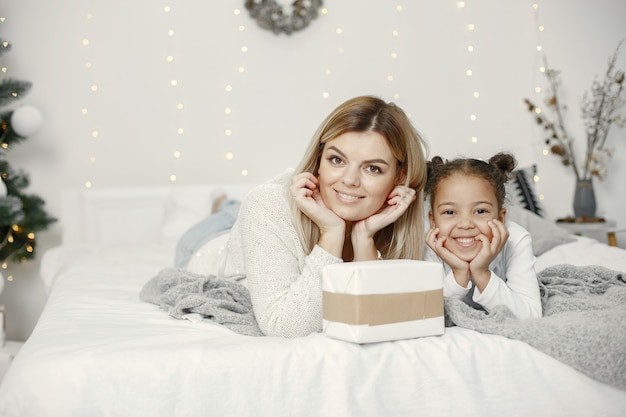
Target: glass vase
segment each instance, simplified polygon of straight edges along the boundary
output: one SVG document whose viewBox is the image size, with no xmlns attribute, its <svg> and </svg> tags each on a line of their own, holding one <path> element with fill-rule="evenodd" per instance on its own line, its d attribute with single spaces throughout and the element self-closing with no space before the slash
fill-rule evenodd
<svg viewBox="0 0 626 417">
<path fill-rule="evenodd" d="M 595 218 L 596 214 L 596 202 L 592 179 L 587 180 L 577 180 L 576 185 L 573 204 L 574 214 L 576 218 L 586 217 L 589 218 Z"/>
</svg>

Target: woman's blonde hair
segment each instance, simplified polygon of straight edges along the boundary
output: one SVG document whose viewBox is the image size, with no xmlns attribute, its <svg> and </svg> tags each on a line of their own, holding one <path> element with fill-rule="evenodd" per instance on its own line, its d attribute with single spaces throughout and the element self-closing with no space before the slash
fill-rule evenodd
<svg viewBox="0 0 626 417">
<path fill-rule="evenodd" d="M 424 245 L 424 219 L 423 210 L 424 202 L 423 193 L 427 177 L 426 162 L 427 145 L 409 120 L 403 110 L 394 104 L 373 96 L 361 96 L 350 99 L 338 106 L 319 126 L 306 150 L 303 158 L 293 175 L 305 172 L 317 173 L 323 148 L 326 143 L 347 132 L 361 132 L 372 131 L 381 134 L 387 141 L 395 158 L 399 161 L 398 180 L 403 180 L 404 185 L 416 190 L 417 198 L 397 221 L 377 232 L 374 238 L 376 246 L 385 259 L 421 259 Z M 290 198 L 291 211 L 294 225 L 306 252 L 309 253 L 318 242 L 320 235 L 317 225 L 301 212 L 294 199 Z"/>
</svg>

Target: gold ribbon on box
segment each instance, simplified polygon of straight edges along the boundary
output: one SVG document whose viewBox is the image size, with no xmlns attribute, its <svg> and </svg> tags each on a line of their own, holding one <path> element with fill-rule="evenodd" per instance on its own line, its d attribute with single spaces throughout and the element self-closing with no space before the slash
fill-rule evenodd
<svg viewBox="0 0 626 417">
<path fill-rule="evenodd" d="M 443 316 L 444 311 L 443 296 L 443 288 L 425 291 L 404 293 L 378 294 L 358 294 L 338 293 L 323 291 L 323 318 L 328 321 L 345 323 L 352 325 L 368 325 L 372 326 L 427 319 Z"/>
</svg>

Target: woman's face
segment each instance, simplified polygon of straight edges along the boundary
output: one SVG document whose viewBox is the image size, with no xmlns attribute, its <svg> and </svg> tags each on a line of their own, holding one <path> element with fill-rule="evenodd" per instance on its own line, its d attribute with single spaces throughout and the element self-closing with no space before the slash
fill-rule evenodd
<svg viewBox="0 0 626 417">
<path fill-rule="evenodd" d="M 498 205 L 493 186 L 483 179 L 478 177 L 455 174 L 441 180 L 437 186 L 432 205 L 432 210 L 430 214 L 430 228 L 440 228 L 439 236 L 447 237 L 444 246 L 459 258 L 468 262 L 475 258 L 482 246 L 482 241 L 475 239 L 479 234 L 483 234 L 491 241 L 493 236 L 488 221 L 494 219 L 505 220 L 505 209 L 498 210 Z"/>
<path fill-rule="evenodd" d="M 385 138 L 379 133 L 369 131 L 367 132 L 347 132 L 326 143 L 320 159 L 319 174 L 319 191 L 326 206 L 345 221 L 358 221 L 368 217 L 380 210 L 386 202 L 389 194 L 396 184 L 398 164 Z"/>
</svg>

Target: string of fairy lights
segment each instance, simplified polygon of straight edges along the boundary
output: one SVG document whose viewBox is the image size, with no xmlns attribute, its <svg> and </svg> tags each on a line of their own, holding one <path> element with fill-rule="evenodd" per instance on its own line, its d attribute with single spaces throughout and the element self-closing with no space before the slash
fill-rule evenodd
<svg viewBox="0 0 626 417">
<path fill-rule="evenodd" d="M 171 157 L 167 180 L 174 184 L 179 178 L 177 171 L 183 157 L 183 146 L 186 133 L 185 118 L 186 103 L 181 94 L 181 81 L 178 76 L 176 34 L 176 9 L 178 5 L 176 0 L 167 0 L 159 5 L 164 16 L 165 26 L 164 30 L 166 39 L 163 61 L 168 84 L 172 88 L 174 100 L 171 104 L 173 121 L 168 134 L 171 139 L 168 146 Z M 229 80 L 222 87 L 224 105 L 221 110 L 222 130 L 222 140 L 217 145 L 226 161 L 231 162 L 236 160 L 235 147 L 237 136 L 237 105 L 234 92 L 241 88 L 242 77 L 249 71 L 247 57 L 250 49 L 247 24 L 251 22 L 241 7 L 235 7 L 232 12 L 234 17 L 233 29 L 238 35 L 237 52 L 232 54 L 234 72 L 229 76 Z M 97 119 L 90 107 L 96 99 L 99 87 L 94 71 L 94 46 L 91 35 L 95 18 L 92 1 L 84 15 L 83 32 L 81 37 L 86 85 L 89 93 L 85 95 L 84 103 L 80 110 L 82 115 L 86 118 L 86 129 L 84 134 L 90 142 L 86 157 L 89 164 L 83 184 L 86 189 L 94 186 L 93 178 L 97 160 L 96 149 L 103 140 L 102 134 L 97 124 Z M 339 25 L 332 29 L 337 43 L 330 43 L 336 49 L 328 63 L 322 70 L 325 81 L 319 94 L 323 100 L 331 97 L 333 76 L 345 62 L 342 58 L 345 53 L 344 28 Z M 400 57 L 399 46 L 401 34 L 399 29 L 393 25 L 388 33 L 390 49 L 386 58 L 391 61 L 384 76 L 391 96 L 395 101 L 400 99 L 395 71 Z M 391 5 L 397 14 L 404 13 L 404 6 L 398 2 Z M 319 19 L 330 13 L 328 8 L 324 6 L 319 11 Z M 248 168 L 240 167 L 240 175 L 245 177 L 250 173 Z M 459 1 L 459 7 L 464 8 L 464 1 Z M 471 69 L 467 69 L 466 74 L 471 78 Z M 470 118 L 475 120 L 476 114 L 471 114 Z M 471 141 L 476 142 L 477 138 L 473 136 Z"/>
<path fill-rule="evenodd" d="M 217 145 L 224 159 L 229 162 L 236 161 L 235 143 L 238 139 L 237 122 L 237 99 L 241 95 L 233 93 L 242 88 L 241 78 L 250 71 L 248 57 L 251 48 L 248 25 L 253 24 L 242 7 L 235 7 L 232 11 L 233 31 L 239 41 L 236 45 L 237 51 L 230 55 L 233 71 L 226 83 L 221 87 L 223 104 L 219 118 L 222 122 L 221 140 Z M 181 81 L 178 76 L 177 43 L 176 45 L 177 23 L 176 14 L 177 0 L 166 0 L 159 5 L 165 18 L 164 32 L 166 39 L 163 63 L 166 67 L 167 82 L 173 91 L 172 116 L 172 125 L 168 128 L 171 139 L 168 147 L 171 157 L 167 180 L 173 183 L 180 179 L 177 170 L 181 163 L 186 135 L 185 100 L 181 93 Z M 81 37 L 87 93 L 80 111 L 86 119 L 84 136 L 92 143 L 87 148 L 87 160 L 90 166 L 84 180 L 84 187 L 91 188 L 94 184 L 93 175 L 97 159 L 96 150 L 104 138 L 97 124 L 97 120 L 90 106 L 97 96 L 99 87 L 94 71 L 94 59 L 97 55 L 90 37 L 95 17 L 93 13 L 93 2 L 89 2 L 84 17 L 83 32 Z M 476 23 L 471 21 L 468 11 L 473 5 L 467 0 L 457 0 L 454 5 L 466 18 L 464 23 L 465 41 L 464 49 L 466 66 L 462 70 L 467 81 L 468 88 L 465 94 L 471 94 L 471 98 L 476 104 L 481 95 L 476 83 L 476 56 L 477 48 L 475 41 Z M 392 23 L 389 34 L 387 58 L 391 61 L 387 67 L 387 72 L 383 75 L 388 86 L 389 96 L 396 100 L 400 99 L 401 83 L 398 82 L 396 71 L 400 64 L 401 56 L 400 40 L 402 35 L 397 26 L 397 21 Z M 341 57 L 345 54 L 344 29 L 341 25 L 331 28 L 337 41 L 330 46 L 335 49 L 327 64 L 321 67 L 323 81 L 320 93 L 321 99 L 328 99 L 332 94 L 333 77 L 345 62 Z M 467 116 L 467 138 L 472 143 L 478 143 L 478 111 L 479 105 L 470 106 Z M 398 16 L 406 11 L 401 2 L 391 4 Z M 541 53 L 540 36 L 543 32 L 543 26 L 537 24 L 538 34 L 537 53 Z M 532 6 L 536 22 L 539 21 L 539 4 L 533 1 Z M 329 9 L 324 5 L 319 11 L 319 19 L 330 14 Z M 238 167 L 241 176 L 249 176 L 249 168 Z M 541 87 L 537 86 L 534 93 L 541 93 Z M 542 153 L 547 154 L 545 148 Z"/>
<path fill-rule="evenodd" d="M 343 27 L 337 27 L 333 29 L 334 32 L 333 36 L 337 39 L 335 48 L 337 48 L 335 52 L 331 54 L 331 58 L 323 70 L 324 78 L 324 82 L 321 93 L 321 98 L 325 100 L 330 98 L 331 84 L 337 67 L 339 66 L 345 50 L 343 43 Z M 329 14 L 329 10 L 324 6 L 320 12 L 320 14 L 324 16 Z"/>
<path fill-rule="evenodd" d="M 329 99 L 331 95 L 332 82 L 331 81 L 333 75 L 338 72 L 338 68 L 346 61 L 342 59 L 346 52 L 346 48 L 344 39 L 345 31 L 344 27 L 340 25 L 331 29 L 336 39 L 336 43 L 331 43 L 335 51 L 331 56 L 328 63 L 323 70 L 323 75 L 326 80 L 320 94 L 323 99 Z M 397 49 L 400 36 L 400 31 L 393 26 L 388 33 L 389 45 L 392 47 L 385 59 L 391 59 L 388 72 L 384 76 L 390 92 L 390 96 L 395 100 L 399 100 L 400 95 L 396 88 L 397 83 L 394 83 L 397 79 L 395 72 L 399 55 Z M 327 7 L 322 7 L 319 12 L 322 17 L 329 15 L 330 11 Z M 397 13 L 401 13 L 405 10 L 402 4 L 396 4 L 394 7 Z"/>
<path fill-rule="evenodd" d="M 475 79 L 475 56 L 476 50 L 474 34 L 476 30 L 476 24 L 468 19 L 464 24 L 464 28 L 466 43 L 465 42 L 466 66 L 464 69 L 464 74 L 468 81 L 468 85 L 472 99 L 477 101 L 480 97 L 480 93 L 476 86 Z M 479 138 L 476 132 L 478 120 L 478 115 L 476 110 L 479 106 L 472 106 L 469 115 L 467 115 L 469 122 L 469 127 L 468 131 L 469 139 L 474 144 L 478 143 Z M 467 11 L 468 5 L 466 1 L 461 0 L 456 2 L 456 7 L 467 16 Z"/>
<path fill-rule="evenodd" d="M 94 76 L 94 63 L 93 42 L 92 37 L 94 16 L 93 11 L 93 2 L 89 2 L 83 16 L 83 31 L 81 35 L 82 56 L 83 60 L 81 63 L 85 72 L 85 83 L 82 88 L 89 92 L 84 95 L 85 99 L 80 109 L 80 113 L 85 119 L 84 127 L 80 134 L 88 141 L 86 160 L 88 165 L 86 177 L 83 183 L 85 188 L 91 188 L 93 184 L 92 176 L 95 169 L 97 144 L 100 140 L 100 130 L 97 126 L 97 117 L 94 117 L 93 110 L 96 95 L 98 94 L 99 85 Z"/>
<path fill-rule="evenodd" d="M 223 121 L 222 130 L 224 148 L 222 148 L 223 156 L 227 162 L 231 162 L 235 160 L 234 144 L 238 137 L 238 133 L 236 129 L 237 121 L 237 116 L 235 107 L 236 101 L 234 97 L 235 90 L 242 88 L 240 81 L 249 69 L 247 66 L 247 58 L 249 51 L 250 53 L 247 35 L 247 28 L 243 18 L 243 11 L 239 8 L 233 9 L 234 23 L 233 28 L 236 32 L 236 35 L 240 41 L 238 45 L 238 51 L 232 55 L 235 57 L 236 63 L 231 67 L 236 68 L 236 72 L 231 75 L 222 89 L 224 96 L 224 103 L 221 120 Z M 241 168 L 240 174 L 245 177 L 249 174 L 249 170 L 245 168 Z"/>
<path fill-rule="evenodd" d="M 177 169 L 178 163 L 183 156 L 182 147 L 186 131 L 185 126 L 185 111 L 186 105 L 180 89 L 177 65 L 176 53 L 177 49 L 175 40 L 176 36 L 176 30 L 174 24 L 174 17 L 176 4 L 174 0 L 170 0 L 162 6 L 162 11 L 166 17 L 166 25 L 165 36 L 167 40 L 166 45 L 165 55 L 163 59 L 167 68 L 168 84 L 173 90 L 173 94 L 174 102 L 169 105 L 174 109 L 173 125 L 169 127 L 168 137 L 173 137 L 172 144 L 170 148 L 171 156 L 171 160 L 168 180 L 173 183 L 178 180 Z"/>
<path fill-rule="evenodd" d="M 546 69 L 544 65 L 542 57 L 543 49 L 543 35 L 545 28 L 541 21 L 539 11 L 540 7 L 538 2 L 534 1 L 530 4 L 533 11 L 534 22 L 536 31 L 535 58 L 535 63 L 537 71 L 532 73 L 532 82 L 536 84 L 533 88 L 534 95 L 538 96 L 542 94 L 542 87 L 537 83 L 537 79 L 541 78 L 542 80 Z M 542 150 L 542 154 L 545 158 L 551 152 L 544 146 Z M 536 184 L 540 180 L 539 176 L 535 173 L 533 180 Z M 539 192 L 538 197 L 540 200 L 544 200 L 545 195 Z M 543 100 L 533 100 L 537 103 L 541 102 Z M 533 143 L 538 143 L 538 141 L 533 141 Z"/>
<path fill-rule="evenodd" d="M 400 31 L 396 28 L 392 28 L 390 35 L 391 39 L 389 43 L 392 46 L 387 58 L 391 60 L 390 66 L 391 72 L 387 75 L 386 80 L 392 92 L 391 97 L 396 101 L 400 99 L 400 95 L 396 88 L 397 85 L 395 71 L 397 67 L 397 63 L 399 56 L 398 49 L 398 45 L 400 38 Z M 404 9 L 403 4 L 398 4 L 394 6 L 397 13 L 403 13 Z"/>
<path fill-rule="evenodd" d="M 4 76 L 9 73 L 7 66 L 3 65 L 0 67 L 0 71 L 3 75 Z M 6 270 L 8 268 L 8 264 L 5 260 L 1 265 L 2 270 Z M 14 280 L 12 275 L 7 275 L 6 280 L 10 282 Z M 4 24 L 5 22 L 5 18 L 4 16 L 0 16 L 0 24 Z M 5 278 L 0 275 L 0 279 L 4 279 Z M 0 283 L 0 287 L 2 287 L 4 283 Z M 6 48 L 6 45 L 1 46 Z M 8 41 L 4 41 L 5 43 Z"/>
</svg>

